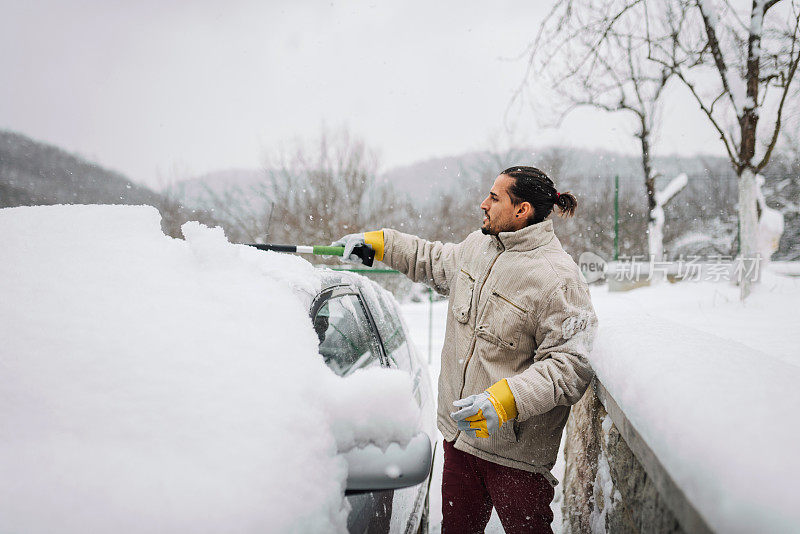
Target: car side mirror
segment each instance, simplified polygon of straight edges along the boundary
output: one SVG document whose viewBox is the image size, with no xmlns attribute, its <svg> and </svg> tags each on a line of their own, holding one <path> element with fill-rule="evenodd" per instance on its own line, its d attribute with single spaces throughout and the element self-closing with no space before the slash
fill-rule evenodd
<svg viewBox="0 0 800 534">
<path fill-rule="evenodd" d="M 397 489 L 419 484 L 426 480 L 431 471 L 432 459 L 432 445 L 429 436 L 424 433 L 418 433 L 404 448 L 394 442 L 384 450 L 374 445 L 353 449 L 344 454 L 348 467 L 346 495 L 373 491 Z"/>
</svg>

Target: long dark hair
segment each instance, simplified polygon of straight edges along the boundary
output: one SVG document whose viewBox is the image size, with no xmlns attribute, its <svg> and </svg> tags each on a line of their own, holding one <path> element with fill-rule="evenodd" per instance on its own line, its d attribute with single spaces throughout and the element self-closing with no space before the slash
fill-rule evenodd
<svg viewBox="0 0 800 534">
<path fill-rule="evenodd" d="M 542 171 L 534 167 L 526 166 L 514 166 L 500 173 L 515 179 L 509 188 L 510 196 L 515 205 L 525 202 L 530 203 L 534 211 L 533 216 L 528 220 L 529 225 L 544 221 L 550 214 L 555 206 L 558 206 L 561 217 L 569 217 L 573 216 L 578 203 L 576 197 L 569 192 L 558 193 L 552 180 Z"/>
</svg>

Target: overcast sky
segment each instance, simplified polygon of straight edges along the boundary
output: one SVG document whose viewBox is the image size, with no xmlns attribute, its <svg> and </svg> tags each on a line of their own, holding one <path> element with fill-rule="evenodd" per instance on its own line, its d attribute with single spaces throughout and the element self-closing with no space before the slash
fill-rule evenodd
<svg viewBox="0 0 800 534">
<path fill-rule="evenodd" d="M 0 19 L 0 126 L 73 151 L 149 185 L 220 169 L 260 167 L 266 151 L 294 138 L 313 138 L 323 127 L 347 127 L 379 151 L 383 168 L 508 142 L 503 115 L 524 73 L 524 60 L 519 58 L 549 6 L 549 2 L 518 1 L 472 2 L 431 2 L 195 1 L 187 2 L 88 0 L 27 2 L 0 0 L 3 15 Z M 533 145 L 562 144 L 636 152 L 631 123 L 592 111 L 574 113 L 559 130 L 542 129 L 528 108 L 513 112 L 514 140 Z M 718 139 L 692 107 L 669 100 L 655 151 L 662 153 L 721 153 Z"/>
</svg>

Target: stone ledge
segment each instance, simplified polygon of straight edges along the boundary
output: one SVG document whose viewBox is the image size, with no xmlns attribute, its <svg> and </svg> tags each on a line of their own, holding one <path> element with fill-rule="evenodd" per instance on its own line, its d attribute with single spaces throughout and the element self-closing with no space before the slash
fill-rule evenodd
<svg viewBox="0 0 800 534">
<path fill-rule="evenodd" d="M 693 508 L 613 398 L 596 378 L 580 402 L 573 407 L 566 427 L 564 452 L 566 464 L 563 489 L 564 495 L 562 506 L 565 532 L 575 533 L 605 531 L 617 533 L 663 532 L 668 533 L 708 533 L 712 532 L 697 510 Z"/>
</svg>

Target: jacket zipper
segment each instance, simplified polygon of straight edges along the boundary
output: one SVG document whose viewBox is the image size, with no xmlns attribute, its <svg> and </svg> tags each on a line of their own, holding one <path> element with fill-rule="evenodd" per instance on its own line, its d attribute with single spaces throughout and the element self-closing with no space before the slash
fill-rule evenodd
<svg viewBox="0 0 800 534">
<path fill-rule="evenodd" d="M 527 313 L 527 310 L 524 309 L 507 298 L 500 294 L 496 291 L 493 290 L 493 294 L 500 298 L 519 310 L 524 313 Z"/>
<path fill-rule="evenodd" d="M 465 384 L 467 368 L 473 354 L 476 342 L 476 329 L 473 333 L 473 338 L 471 343 L 470 352 L 465 362 L 462 374 L 462 385 L 460 390 L 459 399 L 464 397 L 463 395 Z M 502 252 L 501 250 L 495 257 L 489 267 L 485 276 L 482 281 L 478 291 L 476 302 L 475 319 L 477 330 L 477 321 L 478 307 L 482 290 L 489 276 L 494 265 Z M 460 432 L 461 431 L 457 431 L 457 437 Z"/>
</svg>

